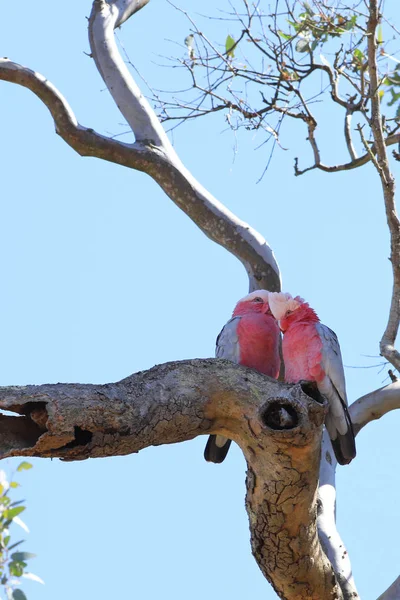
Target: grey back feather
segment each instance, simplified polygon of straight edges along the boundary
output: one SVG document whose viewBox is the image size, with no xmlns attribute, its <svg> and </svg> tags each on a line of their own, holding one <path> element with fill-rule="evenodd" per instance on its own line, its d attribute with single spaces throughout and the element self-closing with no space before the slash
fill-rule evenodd
<svg viewBox="0 0 400 600">
<path fill-rule="evenodd" d="M 349 412 L 347 406 L 347 398 L 345 386 L 345 379 L 340 347 L 336 334 L 325 325 L 318 323 L 316 326 L 321 339 L 323 343 L 321 364 L 326 374 L 322 382 L 318 382 L 318 387 L 321 393 L 328 399 L 329 405 L 329 410 L 325 420 L 325 424 L 329 434 L 337 460 L 341 464 L 348 464 L 356 455 L 356 448 L 353 428 Z"/>
<path fill-rule="evenodd" d="M 240 350 L 237 332 L 237 327 L 241 317 L 234 317 L 228 321 L 221 331 L 217 338 L 215 356 L 218 358 L 222 358 L 237 363 L 240 361 Z"/>
<path fill-rule="evenodd" d="M 322 365 L 327 375 L 336 389 L 338 394 L 347 405 L 347 397 L 345 385 L 345 378 L 341 352 L 337 336 L 331 329 L 321 323 L 317 323 L 316 326 L 318 332 L 323 343 L 322 352 Z"/>
</svg>

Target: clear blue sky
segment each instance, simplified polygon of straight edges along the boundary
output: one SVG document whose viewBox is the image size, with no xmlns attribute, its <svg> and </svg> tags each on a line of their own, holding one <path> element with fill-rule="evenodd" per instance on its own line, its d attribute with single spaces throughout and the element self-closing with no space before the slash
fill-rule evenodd
<svg viewBox="0 0 400 600">
<path fill-rule="evenodd" d="M 112 164 L 78 156 L 56 135 L 48 110 L 28 90 L 0 82 L 1 231 L 0 385 L 55 382 L 109 382 L 166 361 L 213 356 L 216 335 L 229 316 L 237 299 L 247 294 L 247 278 L 239 262 L 205 237 L 147 176 Z M 204 437 L 184 444 L 148 449 L 134 456 L 71 463 L 36 459 L 32 470 L 19 476 L 28 507 L 24 517 L 31 530 L 25 549 L 39 554 L 30 566 L 47 584 L 25 583 L 28 600 L 138 598 L 204 599 L 209 596 L 233 600 L 259 595 L 267 600 L 276 597 L 251 556 L 244 500 L 245 462 L 236 447 L 222 466 L 208 465 L 203 459 Z M 388 234 L 379 183 L 371 165 L 356 172 L 331 175 L 314 172 L 295 179 L 292 160 L 299 155 L 303 164 L 312 159 L 300 127 L 284 130 L 283 145 L 291 150 L 277 152 L 264 179 L 258 184 L 270 147 L 254 148 L 264 139 L 258 134 L 239 135 L 235 163 L 233 149 L 235 141 L 220 115 L 176 130 L 173 141 L 184 163 L 215 196 L 261 232 L 271 243 L 282 271 L 284 290 L 304 296 L 339 337 L 345 364 L 362 367 L 378 363 L 378 343 L 386 322 L 391 286 Z M 364 430 L 358 438 L 358 459 L 338 472 L 338 522 L 351 557 L 355 577 L 363 600 L 375 599 L 398 574 L 398 464 L 400 415 L 392 414 Z M 81 124 L 113 135 L 124 130 L 121 118 L 88 56 L 87 23 L 91 3 L 42 1 L 21 6 L 2 2 L 0 54 L 43 73 L 67 97 Z M 184 55 L 185 50 L 165 40 L 182 42 L 189 32 L 188 23 L 166 3 L 154 0 L 125 26 L 120 35 L 134 63 L 155 88 L 173 87 L 176 71 L 159 67 L 160 55 Z M 346 368 L 349 401 L 382 385 L 387 371 Z M 342 127 L 323 105 L 318 109 L 331 123 L 319 133 L 326 162 L 347 158 L 338 132 Z M 231 31 L 229 24 L 220 22 L 220 41 Z M 213 3 L 209 0 L 200 9 L 206 14 Z M 15 461 L 4 461 L 3 468 L 11 470 Z"/>
</svg>

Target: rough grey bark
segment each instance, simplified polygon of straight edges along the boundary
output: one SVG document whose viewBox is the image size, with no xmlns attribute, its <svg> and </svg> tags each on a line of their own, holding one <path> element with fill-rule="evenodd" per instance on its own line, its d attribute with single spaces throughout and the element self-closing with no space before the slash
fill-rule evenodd
<svg viewBox="0 0 400 600">
<path fill-rule="evenodd" d="M 22 416 L 2 416 L 0 420 L 0 456 L 27 456 L 58 457 L 68 460 L 128 454 L 149 446 L 185 441 L 201 434 L 218 433 L 235 440 L 244 452 L 248 466 L 246 507 L 249 515 L 253 553 L 261 569 L 281 598 L 313 600 L 342 598 L 332 568 L 319 545 L 316 527 L 316 504 L 321 434 L 327 404 L 318 399 L 311 384 L 288 385 L 269 378 L 257 372 L 227 361 L 212 359 L 199 359 L 156 366 L 151 370 L 135 374 L 117 383 L 100 385 L 62 384 L 0 388 L 0 408 Z"/>
</svg>

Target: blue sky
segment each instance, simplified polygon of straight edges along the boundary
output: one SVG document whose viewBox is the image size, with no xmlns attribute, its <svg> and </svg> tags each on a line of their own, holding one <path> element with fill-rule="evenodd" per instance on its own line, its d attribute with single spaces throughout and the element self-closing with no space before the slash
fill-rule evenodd
<svg viewBox="0 0 400 600">
<path fill-rule="evenodd" d="M 208 240 L 146 175 L 98 160 L 78 157 L 55 133 L 49 113 L 31 93 L 12 84 L 0 83 L 1 184 L 0 295 L 0 385 L 116 381 L 132 373 L 169 360 L 213 356 L 215 337 L 230 315 L 236 300 L 247 293 L 246 273 L 236 259 Z M 24 587 L 29 600 L 126 597 L 150 600 L 157 597 L 199 600 L 209 596 L 238 600 L 249 594 L 269 599 L 276 597 L 251 556 L 244 500 L 245 462 L 236 447 L 222 466 L 206 465 L 202 455 L 206 437 L 183 444 L 149 449 L 129 457 L 71 463 L 34 459 L 34 469 L 19 476 L 28 507 L 24 517 L 31 530 L 25 549 L 39 554 L 30 567 L 47 582 L 45 586 L 28 582 Z M 330 175 L 313 172 L 296 179 L 293 173 L 293 156 L 300 156 L 303 164 L 312 159 L 300 127 L 284 128 L 282 143 L 290 150 L 276 152 L 266 176 L 257 184 L 269 154 L 269 145 L 254 150 L 263 140 L 261 134 L 238 134 L 238 153 L 234 155 L 234 137 L 220 115 L 176 129 L 172 140 L 184 163 L 216 197 L 265 236 L 273 248 L 282 272 L 284 290 L 304 296 L 339 337 L 345 366 L 368 367 L 380 362 L 378 344 L 386 323 L 391 287 L 388 234 L 378 178 L 370 165 L 355 172 Z M 398 478 L 392 476 L 397 470 L 399 414 L 392 414 L 366 428 L 358 437 L 358 459 L 338 472 L 338 525 L 348 548 L 359 591 L 364 600 L 374 599 L 398 576 Z M 19 15 L 11 3 L 4 3 L 0 26 L 1 54 L 41 72 L 67 97 L 81 124 L 113 135 L 124 130 L 123 121 L 88 56 L 87 23 L 91 3 L 72 0 L 67 5 L 44 0 L 26 5 Z M 155 88 L 170 88 L 177 71 L 160 67 L 161 56 L 184 55 L 183 40 L 189 32 L 188 23 L 167 3 L 154 0 L 119 33 L 134 63 Z M 327 124 L 319 129 L 325 162 L 347 159 L 339 133 L 342 126 L 326 102 L 317 108 Z M 376 368 L 346 368 L 349 401 L 382 385 L 387 373 Z M 223 41 L 231 28 L 220 21 L 214 36 Z M 18 461 L 6 460 L 2 467 L 10 471 Z M 206 1 L 201 8 L 205 14 L 213 3 Z M 181 49 L 166 39 L 182 43 Z"/>
</svg>

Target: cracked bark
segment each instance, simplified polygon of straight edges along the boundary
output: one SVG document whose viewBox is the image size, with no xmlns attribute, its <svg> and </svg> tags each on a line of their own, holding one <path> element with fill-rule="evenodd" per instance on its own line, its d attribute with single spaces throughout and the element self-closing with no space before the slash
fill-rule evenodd
<svg viewBox="0 0 400 600">
<path fill-rule="evenodd" d="M 218 433 L 235 440 L 244 452 L 248 466 L 246 506 L 249 516 L 253 553 L 261 569 L 280 597 L 289 600 L 313 600 L 342 598 L 332 568 L 320 547 L 316 527 L 316 503 L 321 435 L 326 405 L 314 399 L 312 384 L 288 385 L 269 378 L 257 372 L 227 361 L 212 359 L 198 359 L 159 365 L 148 371 L 140 372 L 115 383 L 100 385 L 59 384 L 0 388 L 0 408 L 21 415 L 16 417 L 2 415 L 0 421 L 0 457 L 25 456 L 58 457 L 68 460 L 129 454 L 149 446 L 185 441 L 201 434 Z"/>
</svg>

